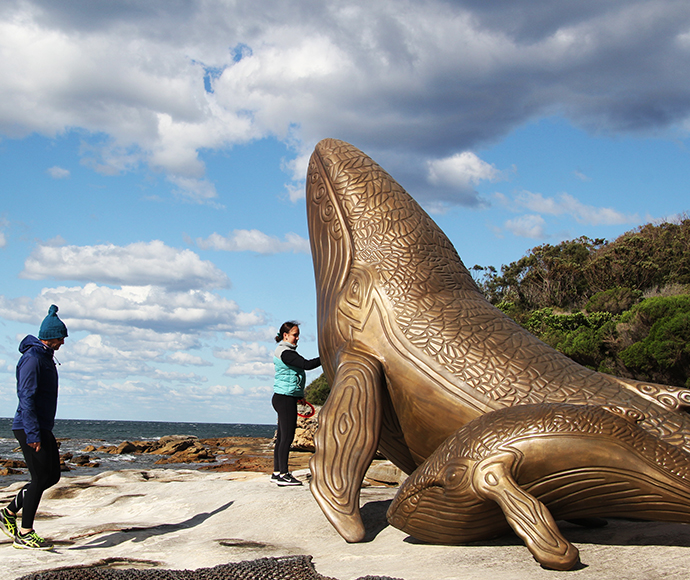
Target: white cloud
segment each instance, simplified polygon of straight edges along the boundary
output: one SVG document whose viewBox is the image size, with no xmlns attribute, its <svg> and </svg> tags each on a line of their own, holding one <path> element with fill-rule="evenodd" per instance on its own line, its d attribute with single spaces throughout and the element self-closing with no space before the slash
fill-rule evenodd
<svg viewBox="0 0 690 580">
<path fill-rule="evenodd" d="M 141 394 L 146 393 L 149 389 L 148 385 L 139 381 L 128 380 L 121 382 L 106 383 L 102 381 L 97 382 L 100 390 L 105 392 L 130 393 L 128 394 L 136 393 Z"/>
<path fill-rule="evenodd" d="M 525 215 L 506 221 L 504 225 L 505 229 L 517 236 L 536 239 L 541 239 L 546 236 L 545 227 L 545 221 L 540 215 Z"/>
<path fill-rule="evenodd" d="M 206 389 L 206 393 L 210 396 L 225 395 L 236 396 L 240 396 L 245 394 L 245 389 L 238 385 L 214 385 Z"/>
<path fill-rule="evenodd" d="M 265 346 L 255 342 L 251 343 L 236 344 L 227 349 L 219 349 L 214 352 L 214 356 L 220 359 L 227 359 L 233 361 L 224 374 L 227 376 L 246 376 L 269 377 L 273 376 L 274 368 L 272 361 L 272 352 Z"/>
<path fill-rule="evenodd" d="M 141 380 L 133 379 L 109 381 L 97 379 L 91 381 L 88 388 L 79 387 L 61 375 L 61 394 L 60 409 L 70 409 L 78 400 L 82 406 L 86 405 L 96 413 L 105 413 L 106 417 L 114 414 L 134 420 L 189 421 L 193 417 L 203 417 L 205 421 L 230 422 L 239 422 L 243 419 L 257 419 L 257 410 L 254 403 L 248 403 L 247 398 L 268 400 L 270 396 L 255 393 L 254 387 L 249 391 L 237 384 L 231 385 L 220 383 L 212 383 L 210 387 L 194 384 L 184 384 L 161 377 L 157 380 Z M 269 415 L 270 404 L 261 404 L 259 415 Z"/>
<path fill-rule="evenodd" d="M 239 361 L 231 364 L 223 374 L 227 376 L 269 377 L 272 377 L 274 372 L 273 363 L 271 362 L 247 361 Z"/>
<path fill-rule="evenodd" d="M 597 207 L 584 204 L 571 195 L 564 193 L 554 197 L 548 197 L 541 194 L 523 191 L 512 197 L 497 192 L 492 196 L 496 203 L 513 212 L 520 213 L 525 211 L 530 212 L 505 222 L 504 228 L 517 236 L 535 239 L 542 239 L 547 237 L 545 216 L 562 217 L 570 218 L 581 224 L 597 226 L 604 225 L 616 225 L 637 223 L 639 219 L 637 215 L 628 215 L 612 208 Z"/>
<path fill-rule="evenodd" d="M 285 234 L 284 242 L 274 236 L 270 236 L 258 230 L 252 230 L 235 230 L 226 237 L 215 233 L 205 239 L 197 238 L 196 243 L 200 248 L 236 252 L 251 251 L 263 254 L 272 254 L 288 252 L 299 253 L 310 253 L 309 241 L 294 233 Z"/>
<path fill-rule="evenodd" d="M 212 363 L 203 359 L 202 357 L 197 356 L 184 352 L 175 352 L 168 358 L 173 362 L 180 365 L 185 366 L 196 366 L 203 367 L 212 366 Z"/>
<path fill-rule="evenodd" d="M 234 339 L 248 343 L 258 341 L 273 342 L 278 330 L 275 326 L 269 326 L 256 329 L 241 329 L 226 333 L 227 339 Z"/>
<path fill-rule="evenodd" d="M 254 387 L 250 388 L 246 394 L 250 397 L 256 398 L 269 399 L 272 395 L 274 391 L 272 386 L 262 386 L 258 387 Z"/>
<path fill-rule="evenodd" d="M 492 165 L 485 162 L 472 152 L 467 151 L 445 158 L 428 161 L 428 179 L 431 184 L 449 186 L 464 189 L 472 188 L 482 181 L 496 181 L 502 178 L 502 173 Z"/>
<path fill-rule="evenodd" d="M 180 250 L 167 246 L 161 241 L 155 240 L 151 242 L 139 242 L 124 246 L 109 244 L 90 246 L 40 244 L 26 261 L 21 277 L 36 280 L 51 278 L 60 280 L 93 281 L 102 283 L 135 286 L 157 285 L 180 289 L 229 287 L 230 283 L 226 275 L 210 262 L 201 260 L 198 255 L 188 249 Z"/>
<path fill-rule="evenodd" d="M 311 152 L 306 152 L 294 158 L 283 162 L 283 169 L 287 171 L 292 176 L 292 180 L 296 182 L 304 182 L 308 170 L 309 160 L 311 156 Z"/>
<path fill-rule="evenodd" d="M 267 347 L 256 342 L 251 343 L 235 344 L 226 349 L 218 349 L 214 352 L 214 356 L 220 359 L 225 359 L 234 361 L 240 363 L 261 361 L 259 362 L 264 362 L 271 360 L 272 354 Z"/>
<path fill-rule="evenodd" d="M 118 173 L 146 166 L 166 174 L 181 197 L 199 203 L 215 203 L 216 188 L 206 177 L 199 151 L 225 149 L 269 136 L 290 143 L 296 158 L 283 164 L 294 182 L 303 182 L 307 154 L 324 135 L 344 138 L 380 159 L 397 157 L 401 164 L 385 164 L 392 175 L 406 173 L 424 200 L 477 206 L 472 195 L 450 197 L 439 183 L 459 187 L 482 175 L 487 167 L 463 164 L 452 152 L 470 150 L 496 140 L 527 121 L 556 111 L 579 125 L 603 131 L 653 131 L 681 125 L 690 119 L 690 61 L 688 55 L 690 12 L 682 1 L 542 3 L 537 11 L 518 4 L 397 0 L 303 3 L 275 0 L 268 12 L 261 3 L 234 6 L 219 0 L 185 2 L 175 11 L 161 0 L 151 0 L 135 10 L 126 2 L 79 4 L 27 0 L 3 6 L 0 23 L 0 133 L 14 138 L 36 133 L 52 136 L 75 129 L 84 135 L 84 161 L 101 173 Z M 291 200 L 304 195 L 295 183 L 286 186 Z"/>
<path fill-rule="evenodd" d="M 541 194 L 524 191 L 515 198 L 515 205 L 519 208 L 525 208 L 533 212 L 558 216 L 563 215 L 568 215 L 572 217 L 579 223 L 589 225 L 616 225 L 634 223 L 639 220 L 638 215 L 627 215 L 612 208 L 604 208 L 586 205 L 567 193 L 563 193 L 556 197 L 545 197 Z"/>
<path fill-rule="evenodd" d="M 10 299 L 0 296 L 0 316 L 9 320 L 39 324 L 44 316 L 37 317 L 37 313 L 47 312 L 51 303 L 60 306 L 59 315 L 69 329 L 82 330 L 105 335 L 128 335 L 135 329 L 149 330 L 158 333 L 182 333 L 186 335 L 204 332 L 228 332 L 260 325 L 264 323 L 263 315 L 260 311 L 242 312 L 236 303 L 211 292 L 199 290 L 169 291 L 155 286 L 112 288 L 91 283 L 84 286 L 47 288 L 34 300 L 27 298 Z"/>
<path fill-rule="evenodd" d="M 110 406 L 102 402 L 119 392 L 132 394 L 129 405 L 135 405 L 137 416 L 170 420 L 165 410 L 177 413 L 194 412 L 198 416 L 210 417 L 203 409 L 189 406 L 195 401 L 201 404 L 213 398 L 199 385 L 219 379 L 223 371 L 214 364 L 188 352 L 226 336 L 268 335 L 273 329 L 259 331 L 257 327 L 265 325 L 264 314 L 258 311 L 244 313 L 236 303 L 210 291 L 197 289 L 179 290 L 155 286 L 125 286 L 113 288 L 92 283 L 82 286 L 45 288 L 34 300 L 27 297 L 12 299 L 0 295 L 0 319 L 29 324 L 37 329 L 50 304 L 60 305 L 59 314 L 71 333 L 59 355 L 61 382 L 65 409 L 75 402 L 79 409 L 89 409 L 97 416 L 131 416 L 117 397 Z M 235 360 L 251 358 L 267 351 L 255 343 L 244 349 L 234 349 Z M 187 366 L 210 367 L 203 375 L 178 370 Z M 233 406 L 230 401 L 220 400 L 213 413 L 218 413 L 220 408 L 231 410 Z M 240 392 L 234 387 L 222 392 L 229 396 Z M 249 376 L 260 374 L 253 368 Z"/>
<path fill-rule="evenodd" d="M 187 177 L 176 175 L 172 175 L 168 178 L 176 187 L 174 193 L 185 200 L 197 203 L 212 203 L 217 196 L 217 192 L 214 185 L 206 180 Z"/>
<path fill-rule="evenodd" d="M 66 169 L 62 168 L 58 166 L 53 166 L 46 171 L 52 178 L 57 179 L 64 179 L 70 177 L 70 171 Z"/>
<path fill-rule="evenodd" d="M 150 349 L 142 350 L 131 347 L 134 345 L 121 345 L 126 348 L 119 348 L 104 339 L 102 335 L 90 334 L 79 340 L 69 338 L 65 341 L 67 346 L 64 351 L 60 351 L 59 356 L 63 356 L 64 360 L 60 370 L 62 374 L 86 377 L 97 377 L 101 379 L 119 379 L 124 376 L 130 375 L 144 375 L 148 373 L 149 369 L 148 363 L 157 358 L 157 352 Z"/>
<path fill-rule="evenodd" d="M 7 243 L 7 237 L 4 231 L 3 230 L 7 228 L 9 226 L 9 222 L 4 218 L 0 218 L 0 249 L 6 247 Z"/>
<path fill-rule="evenodd" d="M 303 182 L 298 184 L 286 184 L 286 190 L 288 197 L 293 203 L 297 201 L 306 197 L 306 193 L 305 188 Z"/>
<path fill-rule="evenodd" d="M 182 373 L 169 371 L 165 371 L 160 369 L 154 369 L 153 374 L 155 378 L 169 382 L 173 381 L 180 382 L 184 384 L 193 383 L 202 383 L 207 381 L 208 379 L 194 373 Z"/>
<path fill-rule="evenodd" d="M 244 363 L 239 363 L 231 364 L 224 373 L 227 376 L 243 376 L 266 377 L 271 377 L 274 373 L 274 366 L 272 363 L 252 362 L 248 362 Z"/>
<path fill-rule="evenodd" d="M 234 302 L 206 291 L 168 291 L 157 286 L 112 288 L 89 284 L 83 287 L 45 288 L 36 299 L 0 297 L 0 317 L 8 322 L 17 321 L 38 327 L 50 304 L 60 305 L 59 314 L 71 333 L 60 353 L 61 407 L 68 412 L 73 404 L 82 414 L 86 408 L 96 416 L 137 416 L 171 421 L 174 412 L 177 418 L 204 416 L 207 420 L 224 420 L 219 415 L 220 409 L 240 414 L 234 398 L 244 393 L 244 386 L 216 384 L 224 372 L 221 367 L 188 352 L 228 336 L 245 333 L 266 335 L 269 331 L 260 332 L 255 328 L 264 324 L 263 314 L 242 312 Z M 269 356 L 268 349 L 257 343 L 221 349 L 224 358 L 241 361 Z M 180 370 L 189 366 L 210 368 L 202 374 Z M 255 368 L 248 371 L 250 378 L 262 374 Z M 213 412 L 204 412 L 203 405 L 213 403 Z M 120 394 L 127 395 L 126 404 Z M 215 386 L 205 388 L 204 382 Z"/>
</svg>

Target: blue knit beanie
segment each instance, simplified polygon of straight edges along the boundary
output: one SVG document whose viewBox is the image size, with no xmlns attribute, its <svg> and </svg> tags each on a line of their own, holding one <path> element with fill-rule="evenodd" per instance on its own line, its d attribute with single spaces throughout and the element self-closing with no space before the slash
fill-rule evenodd
<svg viewBox="0 0 690 580">
<path fill-rule="evenodd" d="M 58 339 L 68 337 L 68 332 L 66 326 L 57 315 L 58 309 L 57 305 L 51 305 L 48 314 L 44 319 L 40 327 L 38 338 L 42 340 Z"/>
</svg>

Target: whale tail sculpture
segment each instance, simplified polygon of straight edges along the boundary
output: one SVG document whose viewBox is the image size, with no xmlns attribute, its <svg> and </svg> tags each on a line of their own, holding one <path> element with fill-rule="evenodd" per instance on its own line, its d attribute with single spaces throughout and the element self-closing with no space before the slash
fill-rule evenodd
<svg viewBox="0 0 690 580">
<path fill-rule="evenodd" d="M 449 240 L 427 214 L 391 176 L 359 149 L 342 141 L 326 139 L 318 143 L 310 160 L 307 181 L 307 212 L 316 283 L 320 357 L 332 391 L 321 412 L 315 440 L 316 451 L 310 463 L 312 472 L 311 491 L 327 518 L 348 542 L 361 541 L 366 534 L 358 508 L 361 482 L 377 449 L 408 474 L 414 472 L 450 435 L 484 415 L 528 405 L 531 422 L 538 421 L 550 404 L 568 404 L 600 408 L 626 422 L 635 422 L 639 432 L 664 442 L 656 461 L 667 464 L 674 448 L 690 454 L 689 390 L 622 379 L 587 369 L 546 345 L 486 301 Z M 602 448 L 617 446 L 616 437 L 598 438 Z M 525 458 L 538 460 L 537 448 L 526 447 Z M 644 475 L 652 482 L 662 481 L 657 471 Z M 607 503 L 611 499 L 604 490 L 596 501 Z M 512 474 L 513 466 L 503 462 L 505 474 Z M 429 530 L 443 525 L 429 519 Z M 493 434 L 489 425 L 482 438 Z M 512 476 L 518 489 L 523 481 Z M 506 525 L 500 509 L 496 516 Z"/>
</svg>

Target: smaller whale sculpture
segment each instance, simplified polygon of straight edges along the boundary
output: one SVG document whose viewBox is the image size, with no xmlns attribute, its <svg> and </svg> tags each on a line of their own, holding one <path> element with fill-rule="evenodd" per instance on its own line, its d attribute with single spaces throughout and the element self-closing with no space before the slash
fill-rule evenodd
<svg viewBox="0 0 690 580">
<path fill-rule="evenodd" d="M 636 424 L 629 414 L 621 415 L 617 409 L 608 410 L 604 407 L 561 404 L 518 405 L 483 415 L 452 434 L 402 485 L 388 510 L 387 517 L 392 525 L 418 539 L 432 543 L 455 544 L 486 539 L 504 534 L 511 527 L 524 542 L 536 560 L 545 567 L 560 570 L 571 570 L 579 561 L 579 551 L 563 537 L 555 520 L 621 516 L 672 522 L 690 522 L 690 454 L 650 434 Z"/>
</svg>

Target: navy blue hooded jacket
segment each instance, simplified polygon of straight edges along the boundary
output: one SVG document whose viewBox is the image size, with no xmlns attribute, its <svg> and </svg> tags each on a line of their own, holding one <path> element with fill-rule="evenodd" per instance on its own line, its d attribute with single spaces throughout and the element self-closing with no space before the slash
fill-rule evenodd
<svg viewBox="0 0 690 580">
<path fill-rule="evenodd" d="M 21 429 L 25 431 L 28 443 L 41 442 L 40 429 L 53 430 L 57 405 L 58 391 L 58 375 L 53 356 L 54 352 L 34 336 L 29 335 L 23 339 L 18 350 L 23 354 L 16 367 L 17 391 L 19 403 L 13 422 L 12 429 Z"/>
</svg>

